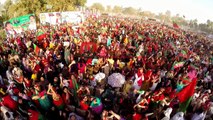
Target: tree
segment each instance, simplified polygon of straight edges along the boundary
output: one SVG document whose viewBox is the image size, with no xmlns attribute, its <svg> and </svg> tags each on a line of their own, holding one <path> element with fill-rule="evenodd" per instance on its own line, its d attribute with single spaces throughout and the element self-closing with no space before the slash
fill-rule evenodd
<svg viewBox="0 0 213 120">
<path fill-rule="evenodd" d="M 74 3 L 75 6 L 85 6 L 85 5 L 87 1 L 88 0 L 75 0 Z"/>
<path fill-rule="evenodd" d="M 79 6 L 84 6 L 86 2 L 86 0 L 16 0 L 14 4 L 13 3 L 11 0 L 7 0 L 4 5 L 4 7 L 6 15 L 8 15 L 8 18 L 11 18 L 23 15 L 34 13 L 38 18 L 39 13 L 44 12 L 54 12 L 69 11 L 73 10 Z M 51 6 L 51 9 L 47 9 L 47 6 Z"/>
<path fill-rule="evenodd" d="M 171 11 L 167 10 L 165 13 L 166 16 L 170 18 L 171 16 Z"/>
<path fill-rule="evenodd" d="M 122 13 L 131 15 L 135 15 L 137 12 L 134 8 L 130 7 L 126 7 L 128 8 L 124 8 L 124 11 L 123 9 Z"/>
<path fill-rule="evenodd" d="M 193 25 L 196 29 L 198 26 L 198 21 L 199 20 L 195 19 L 193 21 Z"/>
<path fill-rule="evenodd" d="M 112 11 L 115 13 L 121 13 L 123 10 L 121 6 L 114 6 Z"/>
<path fill-rule="evenodd" d="M 2 23 L 7 20 L 9 19 L 9 14 L 8 10 L 13 3 L 11 0 L 6 0 L 4 4 L 2 5 L 1 5 L 0 9 L 1 7 L 1 12 L 0 10 L 1 14 L 0 21 Z"/>
<path fill-rule="evenodd" d="M 106 11 L 105 10 L 104 6 L 100 3 L 95 3 L 90 7 L 93 9 L 100 10 L 102 12 Z"/>
<path fill-rule="evenodd" d="M 212 29 L 212 24 L 213 22 L 212 21 L 208 19 L 206 23 L 208 28 L 211 29 Z"/>
<path fill-rule="evenodd" d="M 106 10 L 107 12 L 111 12 L 112 10 L 111 6 L 109 5 L 108 5 Z"/>
<path fill-rule="evenodd" d="M 149 11 L 144 11 L 140 13 L 140 15 L 145 17 L 154 18 L 155 16 L 155 14 Z"/>
</svg>

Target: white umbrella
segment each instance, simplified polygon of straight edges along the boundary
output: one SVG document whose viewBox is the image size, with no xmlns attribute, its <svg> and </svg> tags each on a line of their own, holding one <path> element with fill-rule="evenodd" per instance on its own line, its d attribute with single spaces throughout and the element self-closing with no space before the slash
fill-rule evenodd
<svg viewBox="0 0 213 120">
<path fill-rule="evenodd" d="M 114 73 L 108 77 L 108 84 L 112 86 L 113 87 L 122 87 L 122 86 L 125 82 L 125 76 L 121 75 L 123 74 L 118 73 Z"/>
<path fill-rule="evenodd" d="M 99 81 L 100 80 L 104 79 L 105 78 L 105 74 L 101 72 L 97 73 L 94 77 L 94 79 Z"/>
</svg>

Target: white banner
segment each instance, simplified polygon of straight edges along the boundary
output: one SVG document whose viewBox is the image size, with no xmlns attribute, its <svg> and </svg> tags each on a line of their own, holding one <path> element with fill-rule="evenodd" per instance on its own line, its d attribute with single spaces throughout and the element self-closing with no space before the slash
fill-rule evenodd
<svg viewBox="0 0 213 120">
<path fill-rule="evenodd" d="M 55 25 L 63 23 L 79 23 L 84 21 L 84 17 L 82 13 L 77 11 L 69 11 L 71 12 L 67 11 L 69 12 L 58 12 L 42 13 L 40 15 L 40 23 L 43 24 L 50 23 L 48 24 Z"/>
</svg>

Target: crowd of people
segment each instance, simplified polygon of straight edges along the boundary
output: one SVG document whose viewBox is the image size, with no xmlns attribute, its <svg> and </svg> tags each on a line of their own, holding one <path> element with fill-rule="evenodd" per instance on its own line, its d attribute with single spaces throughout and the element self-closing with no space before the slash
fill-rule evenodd
<svg viewBox="0 0 213 120">
<path fill-rule="evenodd" d="M 202 35 L 179 29 L 175 29 L 169 26 L 153 21 L 144 20 L 129 18 L 121 18 L 115 17 L 97 18 L 89 18 L 85 21 L 77 26 L 72 24 L 50 25 L 43 25 L 37 26 L 37 31 L 27 31 L 2 40 L 2 44 L 0 48 L 0 94 L 1 118 L 7 120 L 75 120 L 82 120 L 86 119 L 97 120 L 170 120 L 202 120 L 204 119 L 211 120 L 213 113 L 213 69 L 212 65 L 213 61 L 213 42 Z M 184 105 L 180 101 L 179 93 L 194 82 L 196 87 L 191 87 L 188 92 L 193 91 L 189 103 Z"/>
</svg>

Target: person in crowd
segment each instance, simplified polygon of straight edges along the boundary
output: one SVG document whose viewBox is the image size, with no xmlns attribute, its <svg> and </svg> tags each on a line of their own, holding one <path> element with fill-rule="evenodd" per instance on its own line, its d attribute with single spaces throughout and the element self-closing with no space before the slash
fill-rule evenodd
<svg viewBox="0 0 213 120">
<path fill-rule="evenodd" d="M 74 28 L 72 24 L 62 23 L 58 22 L 57 26 L 52 25 L 28 26 L 31 28 L 20 34 L 16 34 L 9 22 L 6 22 L 5 26 L 8 34 L 12 34 L 13 38 L 7 36 L 0 45 L 0 96 L 1 118 L 8 120 L 17 119 L 20 117 L 32 120 L 55 119 L 82 120 L 86 119 L 119 120 L 145 120 L 160 119 L 164 120 L 207 119 L 212 119 L 213 94 L 212 87 L 213 83 L 212 66 L 213 60 L 212 47 L 212 41 L 201 34 L 174 28 L 154 21 L 144 20 L 115 16 L 104 18 L 101 17 L 97 18 L 88 17 L 80 26 Z M 45 35 L 42 37 L 37 38 L 37 33 L 42 31 Z M 30 19 L 33 24 L 35 19 L 31 15 Z M 69 45 L 64 45 L 69 42 Z"/>
</svg>

